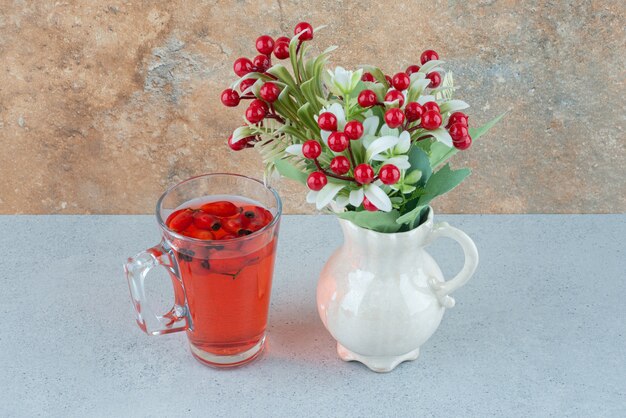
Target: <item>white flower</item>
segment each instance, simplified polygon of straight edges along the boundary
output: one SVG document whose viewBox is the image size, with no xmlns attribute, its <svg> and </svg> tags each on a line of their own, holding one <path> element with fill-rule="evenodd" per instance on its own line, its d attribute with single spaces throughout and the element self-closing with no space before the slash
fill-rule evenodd
<svg viewBox="0 0 626 418">
<path fill-rule="evenodd" d="M 363 68 L 356 71 L 349 71 L 340 66 L 335 68 L 334 73 L 328 69 L 329 81 L 329 87 L 332 92 L 339 96 L 345 96 L 353 90 L 355 89 L 363 73 Z"/>
<path fill-rule="evenodd" d="M 330 181 L 319 191 L 309 191 L 306 199 L 308 203 L 315 203 L 318 210 L 322 209 L 330 203 L 345 186 L 341 184 L 335 183 Z"/>
<path fill-rule="evenodd" d="M 381 134 L 387 134 L 372 141 L 366 148 L 366 160 L 370 161 L 380 161 L 386 164 L 393 164 L 401 170 L 411 168 L 406 154 L 409 150 L 411 145 L 409 132 L 403 131 L 398 135 L 398 130 L 382 127 Z"/>
<path fill-rule="evenodd" d="M 364 132 L 360 140 L 361 140 L 363 147 L 367 149 L 367 148 L 376 138 L 376 134 L 380 121 L 377 116 L 368 116 L 363 122 Z"/>
<path fill-rule="evenodd" d="M 360 188 L 358 189 L 352 190 L 349 195 L 349 202 L 352 206 L 357 207 L 361 205 L 363 201 L 364 195 L 363 190 L 364 189 Z"/>
<path fill-rule="evenodd" d="M 363 186 L 363 191 L 368 200 L 381 211 L 388 212 L 392 210 L 392 204 L 390 199 L 388 195 L 377 185 L 372 183 Z"/>
</svg>

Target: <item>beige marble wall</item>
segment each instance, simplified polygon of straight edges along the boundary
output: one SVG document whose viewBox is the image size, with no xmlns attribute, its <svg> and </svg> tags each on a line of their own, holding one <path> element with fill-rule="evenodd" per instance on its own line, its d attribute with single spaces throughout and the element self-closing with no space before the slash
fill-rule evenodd
<svg viewBox="0 0 626 418">
<path fill-rule="evenodd" d="M 455 160 L 454 165 L 472 167 L 474 174 L 465 184 L 434 204 L 439 211 L 469 213 L 626 212 L 626 158 L 624 125 L 625 35 L 626 7 L 624 1 L 318 1 L 18 1 L 0 0 L 0 213 L 150 213 L 159 194 L 167 186 L 189 176 L 210 171 L 235 171 L 259 177 L 262 169 L 254 152 L 231 153 L 224 144 L 228 134 L 241 123 L 242 111 L 221 107 L 218 94 L 234 77 L 230 68 L 235 57 L 254 54 L 254 38 L 263 32 L 275 36 L 290 32 L 299 19 L 329 26 L 316 35 L 315 44 L 322 48 L 335 43 L 340 46 L 332 62 L 346 66 L 375 62 L 391 73 L 417 61 L 422 49 L 435 48 L 454 70 L 460 96 L 473 105 L 471 116 L 475 123 L 486 121 L 508 108 L 507 120 Z M 288 211 L 295 213 L 312 211 L 304 202 L 305 189 L 287 181 L 280 186 Z"/>
</svg>

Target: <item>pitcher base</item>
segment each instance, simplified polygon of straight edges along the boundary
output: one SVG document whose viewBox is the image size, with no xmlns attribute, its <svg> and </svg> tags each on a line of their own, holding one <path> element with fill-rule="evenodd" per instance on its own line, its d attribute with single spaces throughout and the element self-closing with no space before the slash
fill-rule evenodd
<svg viewBox="0 0 626 418">
<path fill-rule="evenodd" d="M 339 343 L 337 343 L 337 352 L 340 358 L 345 361 L 359 361 L 373 371 L 381 373 L 392 371 L 396 366 L 405 361 L 411 361 L 417 359 L 419 355 L 419 348 L 403 355 L 395 356 L 368 356 L 355 353 L 346 348 Z"/>
</svg>

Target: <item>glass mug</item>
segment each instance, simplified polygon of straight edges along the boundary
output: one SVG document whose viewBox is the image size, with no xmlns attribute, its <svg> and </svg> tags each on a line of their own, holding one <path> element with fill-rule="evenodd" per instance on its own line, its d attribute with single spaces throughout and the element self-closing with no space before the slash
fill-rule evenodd
<svg viewBox="0 0 626 418">
<path fill-rule="evenodd" d="M 242 365 L 256 358 L 264 348 L 274 263 L 282 205 L 278 193 L 257 180 L 235 174 L 208 174 L 188 179 L 167 190 L 157 202 L 156 217 L 162 233 L 161 243 L 129 259 L 125 267 L 138 326 L 149 335 L 165 334 L 186 330 L 192 355 L 203 364 L 216 367 L 225 367 Z M 250 234 L 226 240 L 201 240 L 182 235 L 168 228 L 165 221 L 172 212 L 189 204 L 224 200 L 236 203 L 254 204 L 269 210 L 274 217 L 268 225 Z M 152 311 L 146 300 L 144 282 L 149 271 L 156 266 L 162 266 L 170 273 L 174 290 L 174 305 L 169 312 L 159 315 Z"/>
</svg>

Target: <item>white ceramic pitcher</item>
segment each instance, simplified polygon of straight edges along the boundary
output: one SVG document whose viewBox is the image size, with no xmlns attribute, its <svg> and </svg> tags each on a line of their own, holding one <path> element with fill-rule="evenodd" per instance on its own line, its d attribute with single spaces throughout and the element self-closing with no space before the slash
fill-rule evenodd
<svg viewBox="0 0 626 418">
<path fill-rule="evenodd" d="M 344 361 L 359 361 L 375 372 L 389 372 L 403 361 L 414 360 L 418 357 L 420 348 L 437 329 L 446 309 L 454 306 L 454 299 L 448 295 L 465 284 L 473 274 L 478 264 L 478 254 L 474 242 L 463 232 L 444 223 L 433 224 L 433 211 L 431 207 L 426 222 L 411 231 L 396 233 L 381 233 L 359 227 L 347 220 L 339 219 L 344 235 L 344 243 L 333 253 L 321 272 L 317 290 L 317 301 L 319 314 L 326 328 L 337 341 L 337 352 Z M 459 242 L 465 254 L 465 262 L 460 274 L 446 282 L 438 265 L 425 248 L 438 237 L 449 237 Z"/>
</svg>

